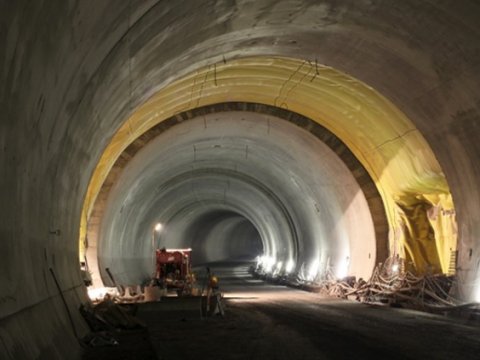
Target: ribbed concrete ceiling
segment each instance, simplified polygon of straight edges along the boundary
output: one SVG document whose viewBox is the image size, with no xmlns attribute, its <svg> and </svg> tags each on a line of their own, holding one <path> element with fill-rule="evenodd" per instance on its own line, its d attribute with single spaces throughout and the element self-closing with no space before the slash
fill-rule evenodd
<svg viewBox="0 0 480 360">
<path fill-rule="evenodd" d="M 442 171 L 428 144 L 415 126 L 389 101 L 371 88 L 348 75 L 314 61 L 285 58 L 256 57 L 223 61 L 198 70 L 170 84 L 153 96 L 131 116 L 117 133 L 102 157 L 92 180 L 86 200 L 83 219 L 88 219 L 99 189 L 116 159 L 131 142 L 154 125 L 176 114 L 205 105 L 228 101 L 243 101 L 258 102 L 290 110 L 308 117 L 324 126 L 336 135 L 347 145 L 369 173 L 381 194 L 391 227 L 391 251 L 398 253 L 414 262 L 420 271 L 433 262 L 436 270 L 447 272 L 452 248 L 456 249 L 456 235 L 444 230 L 440 225 L 435 228 L 437 235 L 434 243 L 413 240 L 409 233 L 402 230 L 405 225 L 415 228 L 417 224 L 409 225 L 413 220 L 407 216 L 402 218 L 399 214 L 398 204 L 415 204 L 422 200 L 445 209 L 453 209 L 450 192 Z M 84 233 L 86 222 L 82 223 L 81 240 Z"/>
<path fill-rule="evenodd" d="M 261 114 L 237 111 L 210 114 L 189 120 L 173 127 L 156 138 L 144 148 L 132 159 L 111 191 L 102 223 L 98 255 L 101 269 L 107 268 L 118 273 L 117 280 L 126 283 L 144 282 L 151 274 L 152 234 L 157 221 L 164 225 L 157 244 L 171 248 L 194 247 L 193 259 L 198 262 L 223 260 L 244 254 L 231 251 L 233 241 L 249 245 L 250 238 L 231 238 L 229 233 L 214 232 L 201 241 L 191 229 L 200 218 L 211 212 L 235 213 L 244 217 L 258 230 L 263 247 L 255 255 L 265 255 L 284 265 L 292 261 L 297 267 L 330 266 L 339 276 L 352 275 L 369 278 L 375 262 L 375 237 L 370 211 L 362 191 L 347 167 L 334 152 L 310 133 L 284 120 Z M 212 217 L 206 217 L 204 221 L 213 221 Z M 218 222 L 223 222 L 224 218 L 220 216 Z"/>
</svg>

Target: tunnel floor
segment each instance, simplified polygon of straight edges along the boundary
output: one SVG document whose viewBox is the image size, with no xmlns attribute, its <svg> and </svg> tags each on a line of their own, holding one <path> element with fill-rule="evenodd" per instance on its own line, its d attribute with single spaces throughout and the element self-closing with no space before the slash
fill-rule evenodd
<svg viewBox="0 0 480 360">
<path fill-rule="evenodd" d="M 137 316 L 147 324 L 147 332 L 134 334 L 122 346 L 124 351 L 99 349 L 102 353 L 101 357 L 95 357 L 93 353 L 87 358 L 118 359 L 278 359 L 367 359 L 378 358 L 401 359 L 477 359 L 480 348 L 479 325 L 470 321 L 402 309 L 375 306 L 330 298 L 281 286 L 272 285 L 252 278 L 245 263 L 211 264 L 210 269 L 220 278 L 220 287 L 226 298 L 226 310 L 225 317 L 200 318 L 200 309 L 193 305 L 172 307 L 167 311 L 163 302 L 140 304 Z"/>
</svg>

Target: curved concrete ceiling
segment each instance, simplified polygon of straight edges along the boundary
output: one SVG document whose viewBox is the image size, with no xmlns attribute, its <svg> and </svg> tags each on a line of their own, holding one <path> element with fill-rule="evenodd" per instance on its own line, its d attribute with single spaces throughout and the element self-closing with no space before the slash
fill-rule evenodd
<svg viewBox="0 0 480 360">
<path fill-rule="evenodd" d="M 261 57 L 233 60 L 204 68 L 168 86 L 151 98 L 129 118 L 115 136 L 103 155 L 94 178 L 89 196 L 94 197 L 116 158 L 132 141 L 157 123 L 180 112 L 204 105 L 226 101 L 246 101 L 263 103 L 291 110 L 317 121 L 338 136 L 353 152 L 366 168 L 385 193 L 399 196 L 411 193 L 448 193 L 448 187 L 439 165 L 423 137 L 412 123 L 386 99 L 371 88 L 347 75 L 328 67 L 303 60 Z M 392 201 L 384 196 L 387 203 Z"/>
<path fill-rule="evenodd" d="M 299 267 L 310 267 L 315 263 L 320 263 L 322 268 L 330 265 L 335 273 L 369 278 L 375 262 L 375 236 L 369 208 L 362 191 L 349 170 L 333 151 L 311 134 L 284 120 L 262 114 L 236 111 L 210 114 L 198 117 L 175 126 L 161 134 L 141 150 L 126 166 L 110 193 L 102 223 L 98 253 L 101 269 L 120 270 L 115 277 L 120 283 L 140 283 L 151 277 L 152 231 L 156 222 L 164 224 L 160 244 L 167 247 L 192 247 L 201 254 L 211 253 L 207 260 L 224 260 L 235 254 L 223 253 L 219 249 L 232 240 L 226 237 L 209 238 L 193 247 L 193 238 L 185 238 L 187 234 L 193 235 L 190 227 L 201 217 L 216 210 L 233 211 L 249 220 L 259 232 L 263 247 L 263 254 L 283 264 L 293 261 Z M 347 257 L 349 267 L 345 269 Z"/>
<path fill-rule="evenodd" d="M 324 126 L 340 138 L 352 151 L 369 173 L 381 194 L 390 224 L 392 253 L 399 253 L 415 263 L 418 271 L 433 264 L 436 270 L 448 271 L 452 247 L 456 250 L 456 236 L 437 226 L 436 242 L 427 241 L 419 242 L 401 228 L 413 221 L 409 216 L 399 216 L 398 204 L 415 204 L 424 198 L 436 206 L 448 209 L 453 208 L 449 189 L 442 171 L 434 155 L 423 137 L 411 122 L 390 102 L 371 88 L 347 75 L 336 70 L 311 61 L 282 58 L 259 57 L 237 59 L 208 66 L 170 84 L 153 96 L 134 113 L 118 131 L 105 151 L 94 175 L 87 196 L 83 219 L 88 219 L 99 189 L 115 161 L 126 147 L 144 132 L 158 123 L 172 116 L 201 106 L 226 101 L 256 101 L 276 107 L 285 108 L 308 117 Z M 81 229 L 81 244 L 86 224 L 84 220 Z"/>
<path fill-rule="evenodd" d="M 456 218 L 459 232 L 457 275 L 460 281 L 460 295 L 467 300 L 480 298 L 476 280 L 479 260 L 480 175 L 478 138 L 480 79 L 480 10 L 477 1 L 438 2 L 314 1 L 230 1 L 124 2 L 109 0 L 91 3 L 4 2 L 0 12 L 0 100 L 2 107 L 0 142 L 2 171 L 0 212 L 1 252 L 6 255 L 0 264 L 0 352 L 8 359 L 65 358 L 80 353 L 75 336 L 87 329 L 76 310 L 86 296 L 78 268 L 78 233 L 88 211 L 111 165 L 129 142 L 160 120 L 197 106 L 235 100 L 258 102 L 291 109 L 325 125 L 342 139 L 362 162 L 381 190 L 392 230 L 400 224 L 390 239 L 392 246 L 407 233 L 420 236 L 425 229 L 408 222 L 412 215 L 420 212 L 431 228 L 447 229 L 452 236 L 446 243 L 455 243 Z M 368 92 L 384 102 L 377 110 L 389 114 L 384 118 L 370 108 Z M 151 113 L 140 111 L 157 99 L 162 106 Z M 406 255 L 415 252 L 416 242 L 403 241 Z M 95 178 L 96 190 L 87 192 L 93 172 L 103 174 Z M 107 162 L 101 159 L 109 143 L 119 147 L 106 153 Z M 113 137 L 126 131 L 132 134 L 112 143 Z M 434 247 L 443 254 L 451 249 L 438 243 Z M 455 203 L 454 211 L 448 191 L 452 192 Z M 423 198 L 417 205 L 410 196 Z M 390 122 L 390 114 L 402 121 Z M 428 235 L 420 240 L 429 246 Z M 326 85 L 339 85 L 335 91 Z"/>
</svg>

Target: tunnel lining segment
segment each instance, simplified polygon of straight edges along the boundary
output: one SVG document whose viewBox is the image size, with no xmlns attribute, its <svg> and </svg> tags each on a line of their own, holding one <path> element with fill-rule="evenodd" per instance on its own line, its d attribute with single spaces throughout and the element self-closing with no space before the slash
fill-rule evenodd
<svg viewBox="0 0 480 360">
<path fill-rule="evenodd" d="M 179 183 L 186 178 L 199 177 L 212 175 L 217 176 L 224 176 L 228 178 L 235 179 L 252 186 L 257 189 L 275 204 L 280 211 L 287 223 L 294 246 L 294 251 L 293 258 L 296 259 L 299 252 L 299 243 L 297 231 L 295 226 L 295 222 L 292 218 L 287 208 L 281 199 L 272 191 L 266 186 L 259 181 L 249 175 L 232 170 L 219 168 L 201 168 L 177 175 L 178 176 L 172 178 L 166 183 L 162 184 L 163 187 L 168 187 Z M 250 219 L 250 220 L 253 224 L 254 220 Z"/>
<path fill-rule="evenodd" d="M 388 256 L 388 234 L 389 228 L 384 206 L 381 197 L 375 184 L 366 170 L 359 161 L 342 141 L 327 129 L 306 117 L 294 112 L 265 104 L 245 102 L 225 102 L 200 107 L 177 114 L 157 124 L 145 132 L 132 142 L 121 154 L 115 162 L 101 188 L 94 205 L 87 227 L 87 239 L 92 244 L 85 244 L 96 246 L 100 223 L 103 215 L 110 190 L 128 163 L 135 155 L 140 150 L 157 136 L 163 132 L 179 123 L 209 114 L 234 111 L 251 112 L 269 115 L 285 120 L 309 132 L 325 144 L 338 156 L 351 172 L 364 194 L 373 220 L 376 242 L 376 262 L 383 262 Z"/>
<path fill-rule="evenodd" d="M 160 122 L 183 112 L 190 111 L 201 106 L 233 101 L 267 104 L 284 108 L 302 115 L 325 127 L 337 136 L 357 158 L 373 180 L 380 195 L 389 225 L 388 235 L 389 239 L 388 253 L 404 255 L 406 242 L 417 240 L 406 238 L 404 229 L 406 225 L 399 218 L 398 198 L 402 197 L 411 202 L 417 201 L 419 196 L 441 201 L 431 204 L 436 207 L 452 209 L 450 191 L 444 174 L 434 154 L 422 134 L 400 109 L 387 98 L 368 85 L 345 73 L 329 66 L 314 63 L 306 57 L 287 57 L 280 55 L 267 56 L 263 55 L 241 57 L 237 55 L 221 63 L 208 62 L 202 66 L 190 67 L 177 78 L 169 80 L 167 85 L 163 82 L 152 83 L 142 94 L 145 100 L 120 127 L 103 153 L 91 180 L 85 199 L 80 229 L 81 239 L 85 236 L 86 223 L 100 188 L 109 171 L 120 154 L 135 138 Z M 456 247 L 456 234 L 445 234 L 442 227 L 437 227 L 441 234 L 435 240 L 441 246 L 434 250 L 442 253 L 442 269 L 450 253 L 445 248 Z M 417 251 L 414 261 L 414 265 L 423 256 Z"/>
</svg>

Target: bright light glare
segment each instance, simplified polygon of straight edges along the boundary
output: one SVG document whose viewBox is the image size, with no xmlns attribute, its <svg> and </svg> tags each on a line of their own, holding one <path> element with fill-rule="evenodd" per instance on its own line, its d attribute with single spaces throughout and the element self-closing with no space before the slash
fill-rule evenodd
<svg viewBox="0 0 480 360">
<path fill-rule="evenodd" d="M 287 263 L 285 269 L 286 273 L 290 273 L 294 268 L 295 265 L 293 260 L 290 259 Z"/>
<path fill-rule="evenodd" d="M 257 256 L 257 266 L 262 266 L 265 262 L 265 256 Z"/>
<path fill-rule="evenodd" d="M 161 231 L 163 227 L 164 226 L 160 223 L 157 223 L 154 228 L 156 232 L 157 231 Z"/>
<path fill-rule="evenodd" d="M 479 277 L 476 281 L 476 286 L 473 295 L 473 301 L 479 303 L 480 303 L 480 279 Z"/>
<path fill-rule="evenodd" d="M 280 262 L 277 262 L 276 269 L 277 272 L 280 272 L 282 268 L 283 265 L 282 261 L 278 261 Z"/>
<path fill-rule="evenodd" d="M 392 267 L 392 271 L 393 273 L 397 273 L 399 269 L 399 265 L 398 264 L 394 264 Z"/>
<path fill-rule="evenodd" d="M 103 300 L 103 299 L 107 293 L 111 296 L 117 296 L 118 292 L 117 288 L 113 287 L 103 287 L 99 288 L 89 288 L 87 289 L 89 298 L 93 301 L 99 300 Z"/>
<path fill-rule="evenodd" d="M 264 269 L 267 273 L 271 272 L 273 267 L 275 264 L 275 260 L 273 257 L 267 256 L 266 256 L 263 263 Z"/>
<path fill-rule="evenodd" d="M 346 259 L 340 262 L 337 267 L 337 274 L 336 274 L 338 279 L 342 279 L 344 278 L 348 275 L 349 263 L 349 258 L 347 255 Z"/>
<path fill-rule="evenodd" d="M 317 259 L 310 265 L 308 275 L 311 280 L 313 280 L 317 275 L 319 271 L 319 266 L 320 264 L 318 259 Z"/>
</svg>

